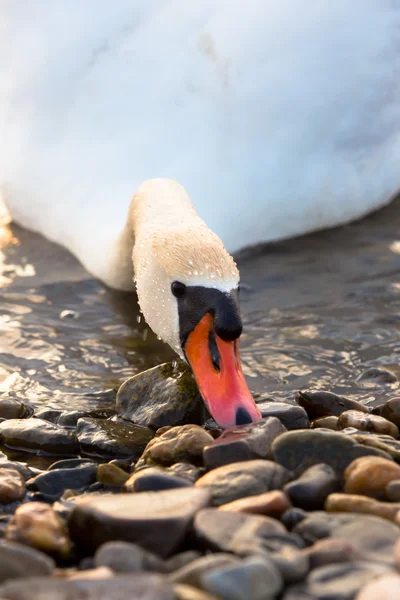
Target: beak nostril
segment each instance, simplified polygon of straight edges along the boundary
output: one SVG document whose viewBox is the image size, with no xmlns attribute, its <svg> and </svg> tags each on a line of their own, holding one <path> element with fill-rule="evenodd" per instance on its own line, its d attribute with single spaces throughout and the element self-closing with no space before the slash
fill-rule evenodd
<svg viewBox="0 0 400 600">
<path fill-rule="evenodd" d="M 252 419 L 250 415 L 246 409 L 242 407 L 239 407 L 236 412 L 236 425 L 243 425 L 252 423 Z"/>
<path fill-rule="evenodd" d="M 220 356 L 216 342 L 215 335 L 213 330 L 210 330 L 208 340 L 208 345 L 211 358 L 214 369 L 218 372 L 220 372 Z"/>
</svg>

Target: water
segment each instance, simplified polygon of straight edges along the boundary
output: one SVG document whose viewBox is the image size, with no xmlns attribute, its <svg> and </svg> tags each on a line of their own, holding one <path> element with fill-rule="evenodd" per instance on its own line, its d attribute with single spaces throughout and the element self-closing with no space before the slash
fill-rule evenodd
<svg viewBox="0 0 400 600">
<path fill-rule="evenodd" d="M 354 380 L 369 366 L 386 366 L 400 376 L 399 356 L 400 346 L 400 199 L 386 209 L 355 224 L 241 253 L 238 259 L 242 282 L 241 300 L 244 325 L 241 347 L 242 364 L 253 392 L 270 394 L 278 399 L 293 399 L 295 390 L 308 388 L 327 389 L 372 403 L 398 394 L 397 385 L 361 387 Z M 0 393 L 28 401 L 34 405 L 65 409 L 86 408 L 110 404 L 112 396 L 106 392 L 135 373 L 174 357 L 172 350 L 156 338 L 140 317 L 135 295 L 111 291 L 89 276 L 68 252 L 36 235 L 13 225 L 0 231 Z"/>
</svg>

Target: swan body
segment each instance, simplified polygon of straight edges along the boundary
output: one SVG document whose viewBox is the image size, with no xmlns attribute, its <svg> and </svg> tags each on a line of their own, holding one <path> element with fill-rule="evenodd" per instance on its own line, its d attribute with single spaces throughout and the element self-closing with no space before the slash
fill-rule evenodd
<svg viewBox="0 0 400 600">
<path fill-rule="evenodd" d="M 18 2 L 5 0 L 0 4 L 0 192 L 16 221 L 69 248 L 95 276 L 115 286 L 132 279 L 118 275 L 111 268 L 127 218 L 131 195 L 141 182 L 151 177 L 169 177 L 180 181 L 188 191 L 199 214 L 231 251 L 264 241 L 275 240 L 350 221 L 387 203 L 400 188 L 400 3 L 389 0 L 338 0 L 329 3 L 324 0 L 204 0 L 195 3 L 182 0 L 123 0 L 110 4 L 107 0 Z"/>
</svg>

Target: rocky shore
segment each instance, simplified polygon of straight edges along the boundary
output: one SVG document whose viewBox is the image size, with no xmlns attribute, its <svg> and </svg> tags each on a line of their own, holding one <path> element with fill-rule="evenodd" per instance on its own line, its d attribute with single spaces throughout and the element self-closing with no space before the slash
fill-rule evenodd
<svg viewBox="0 0 400 600">
<path fill-rule="evenodd" d="M 400 596 L 400 398 L 389 393 L 383 404 L 372 409 L 359 401 L 324 391 L 302 390 L 284 402 L 261 396 L 256 399 L 264 419 L 222 432 L 207 415 L 190 372 L 179 362 L 153 368 L 128 380 L 115 393 L 115 407 L 108 405 L 92 411 L 33 410 L 29 405 L 12 398 L 0 398 L 0 440 L 4 451 L 0 457 L 0 600 L 120 600 L 130 598 L 157 600 L 393 600 Z M 361 381 L 393 384 L 396 376 L 383 369 L 372 369 L 361 375 Z"/>
</svg>

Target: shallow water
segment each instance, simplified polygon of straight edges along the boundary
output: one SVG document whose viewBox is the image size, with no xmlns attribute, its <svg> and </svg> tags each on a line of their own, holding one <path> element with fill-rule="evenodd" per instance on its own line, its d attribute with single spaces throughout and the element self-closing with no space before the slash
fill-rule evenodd
<svg viewBox="0 0 400 600">
<path fill-rule="evenodd" d="M 363 387 L 356 383 L 357 376 L 370 366 L 386 366 L 400 376 L 399 356 L 400 346 L 400 199 L 386 209 L 352 225 L 244 252 L 238 258 L 243 286 L 241 296 L 244 330 L 241 346 L 242 363 L 252 391 L 266 393 L 276 398 L 293 399 L 295 390 L 309 388 L 327 389 L 372 402 L 397 395 L 398 384 Z M 133 374 L 173 357 L 173 352 L 156 338 L 139 316 L 135 295 L 111 291 L 89 276 L 69 253 L 35 234 L 13 226 L 0 229 L 0 393 L 29 401 L 32 405 L 68 409 L 106 406 L 112 402 L 112 396 L 106 392 Z"/>
</svg>

